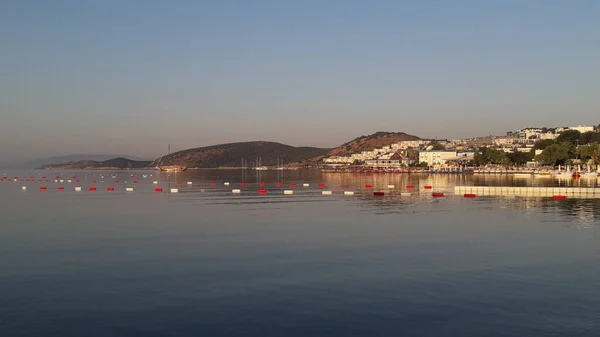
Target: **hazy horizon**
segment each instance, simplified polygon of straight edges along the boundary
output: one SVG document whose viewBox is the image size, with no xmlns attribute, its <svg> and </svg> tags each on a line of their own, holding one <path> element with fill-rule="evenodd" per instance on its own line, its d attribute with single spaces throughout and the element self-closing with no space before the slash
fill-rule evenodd
<svg viewBox="0 0 600 337">
<path fill-rule="evenodd" d="M 5 4 L 0 15 L 0 42 L 4 50 L 0 59 L 0 157 L 28 159 L 80 153 L 99 154 L 121 153 L 154 159 L 165 152 L 169 143 L 173 151 L 222 143 L 263 140 L 298 146 L 335 147 L 358 136 L 380 131 L 403 132 L 425 138 L 455 138 L 499 134 L 530 126 L 599 125 L 600 51 L 600 1 L 567 1 L 421 1 L 417 2 L 361 1 L 180 1 L 116 1 L 88 2 L 63 0 L 59 2 L 15 1 Z"/>
</svg>

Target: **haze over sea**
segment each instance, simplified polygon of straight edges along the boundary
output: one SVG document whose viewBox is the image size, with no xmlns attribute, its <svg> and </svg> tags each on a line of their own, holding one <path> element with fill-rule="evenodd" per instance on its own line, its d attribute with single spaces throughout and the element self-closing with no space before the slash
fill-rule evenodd
<svg viewBox="0 0 600 337">
<path fill-rule="evenodd" d="M 240 187 L 240 171 L 198 170 L 170 176 L 153 171 L 120 171 L 116 172 L 74 171 L 85 191 L 75 192 L 70 172 L 31 171 L 33 177 L 49 176 L 48 191 L 39 191 L 40 182 L 0 182 L 1 225 L 0 238 L 0 335 L 13 337 L 66 336 L 538 336 L 597 336 L 600 332 L 597 310 L 600 305 L 600 242 L 596 235 L 600 214 L 599 199 L 570 199 L 557 201 L 546 198 L 482 197 L 470 199 L 451 195 L 453 185 L 559 185 L 598 186 L 598 179 L 560 181 L 483 176 L 398 174 L 380 175 L 326 174 L 304 170 L 245 176 L 246 186 Z M 447 196 L 435 199 L 422 187 L 429 184 Z M 374 197 L 365 182 L 387 193 L 385 197 Z M 179 193 L 154 193 L 154 187 L 179 188 Z M 416 185 L 412 197 L 400 197 L 406 185 Z M 256 195 L 257 183 L 264 181 L 267 195 Z M 28 172 L 6 172 L 10 176 L 28 177 Z M 322 196 L 318 183 L 335 194 Z M 355 190 L 356 196 L 343 196 L 342 190 Z M 283 196 L 282 189 L 293 189 L 296 194 Z M 242 188 L 240 196 L 231 194 L 233 188 Z M 392 191 L 384 188 L 389 184 L 397 185 Z M 65 182 L 53 182 L 56 174 Z M 86 191 L 93 184 L 98 191 Z M 136 189 L 125 193 L 127 185 Z"/>
</svg>

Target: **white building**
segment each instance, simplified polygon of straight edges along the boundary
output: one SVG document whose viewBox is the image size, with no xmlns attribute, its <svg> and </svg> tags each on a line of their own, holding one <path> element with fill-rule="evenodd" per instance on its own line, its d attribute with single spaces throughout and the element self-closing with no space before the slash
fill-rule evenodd
<svg viewBox="0 0 600 337">
<path fill-rule="evenodd" d="M 424 162 L 431 166 L 442 165 L 446 165 L 449 161 L 462 160 L 469 160 L 473 159 L 475 152 L 471 151 L 467 151 L 445 150 L 432 150 L 428 151 L 423 151 L 419 152 L 419 162 Z"/>
<path fill-rule="evenodd" d="M 570 127 L 567 129 L 572 130 L 576 130 L 580 132 L 581 133 L 592 132 L 594 131 L 594 127 L 592 126 L 587 126 L 580 125 L 576 126 Z"/>
</svg>

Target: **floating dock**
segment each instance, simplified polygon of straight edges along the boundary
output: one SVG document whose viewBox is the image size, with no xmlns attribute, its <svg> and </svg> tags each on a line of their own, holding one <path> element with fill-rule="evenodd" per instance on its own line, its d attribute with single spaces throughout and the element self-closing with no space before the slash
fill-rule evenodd
<svg viewBox="0 0 600 337">
<path fill-rule="evenodd" d="M 519 196 L 542 197 L 564 196 L 568 197 L 587 198 L 600 198 L 600 188 L 588 187 L 518 187 L 496 186 L 455 186 L 454 193 L 458 195 L 492 196 Z"/>
</svg>

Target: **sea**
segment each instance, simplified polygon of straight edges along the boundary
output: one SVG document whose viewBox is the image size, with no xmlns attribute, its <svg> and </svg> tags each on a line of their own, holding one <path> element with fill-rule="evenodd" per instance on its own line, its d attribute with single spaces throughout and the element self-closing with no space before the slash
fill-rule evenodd
<svg viewBox="0 0 600 337">
<path fill-rule="evenodd" d="M 599 186 L 598 179 L 519 178 L 506 175 L 410 174 L 354 174 L 322 173 L 316 170 L 280 171 L 198 170 L 167 174 L 155 171 L 49 171 L 24 170 L 0 172 L 7 177 L 0 182 L 0 337 L 95 337 L 118 336 L 146 337 L 239 336 L 281 337 L 356 336 L 600 336 L 600 238 L 596 232 L 600 221 L 600 199 L 572 198 L 557 201 L 550 198 L 500 196 L 468 198 L 452 194 L 455 185 L 500 186 Z M 432 198 L 432 192 L 444 193 L 444 197 Z M 384 196 L 373 196 L 373 191 L 384 191 Z"/>
</svg>

